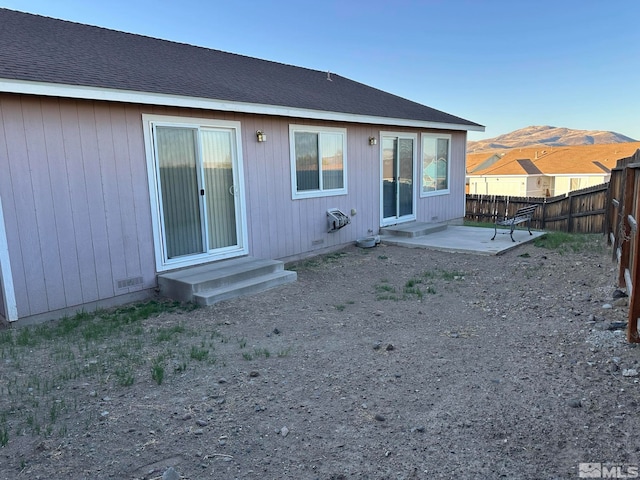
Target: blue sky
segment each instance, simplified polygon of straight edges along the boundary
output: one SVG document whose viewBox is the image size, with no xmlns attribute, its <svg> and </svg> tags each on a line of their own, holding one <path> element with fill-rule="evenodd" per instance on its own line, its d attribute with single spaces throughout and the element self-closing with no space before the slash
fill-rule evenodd
<svg viewBox="0 0 640 480">
<path fill-rule="evenodd" d="M 640 141 L 640 0 L 368 0 L 328 0 L 310 2 L 306 0 L 178 0 L 108 0 L 0 0 L 3 7 L 227 51 L 335 73 L 487 126 L 484 133 L 470 132 L 470 140 L 487 138 L 532 125 L 550 125 L 578 129 L 615 131 Z"/>
</svg>

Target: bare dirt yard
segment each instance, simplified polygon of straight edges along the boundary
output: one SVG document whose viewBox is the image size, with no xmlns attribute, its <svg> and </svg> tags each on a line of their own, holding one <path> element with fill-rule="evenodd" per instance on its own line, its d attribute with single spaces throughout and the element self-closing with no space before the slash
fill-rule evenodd
<svg viewBox="0 0 640 480">
<path fill-rule="evenodd" d="M 367 250 L 353 247 L 298 263 L 298 282 L 261 294 L 190 311 L 161 304 L 159 314 L 135 316 L 141 306 L 93 316 L 83 315 L 42 326 L 0 331 L 0 479 L 499 479 L 578 479 L 580 463 L 604 463 L 607 474 L 630 479 L 640 463 L 639 348 L 628 344 L 618 322 L 627 322 L 626 298 L 614 298 L 616 269 L 600 235 L 576 244 L 548 248 L 527 244 L 496 257 L 450 253 L 381 245 Z"/>
</svg>

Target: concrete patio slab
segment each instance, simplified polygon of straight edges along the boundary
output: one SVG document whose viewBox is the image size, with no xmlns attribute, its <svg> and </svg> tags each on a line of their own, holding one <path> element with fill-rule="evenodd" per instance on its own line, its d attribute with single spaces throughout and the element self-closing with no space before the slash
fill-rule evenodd
<svg viewBox="0 0 640 480">
<path fill-rule="evenodd" d="M 494 228 L 462 226 L 447 226 L 446 229 L 417 237 L 403 237 L 395 235 L 381 235 L 381 241 L 388 245 L 395 245 L 413 248 L 423 248 L 443 251 L 487 255 L 499 255 L 520 245 L 531 242 L 537 238 L 547 233 L 534 230 L 530 236 L 527 230 L 515 230 L 513 234 L 515 242 L 511 240 L 508 229 L 499 229 L 495 240 L 491 240 L 494 234 Z"/>
</svg>

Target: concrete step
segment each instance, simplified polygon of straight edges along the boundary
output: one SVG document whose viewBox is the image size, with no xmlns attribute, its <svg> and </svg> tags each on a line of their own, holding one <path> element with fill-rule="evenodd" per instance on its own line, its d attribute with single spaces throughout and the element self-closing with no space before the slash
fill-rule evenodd
<svg viewBox="0 0 640 480">
<path fill-rule="evenodd" d="M 216 298 L 216 292 L 220 292 L 225 299 L 257 292 L 296 280 L 296 273 L 285 271 L 283 262 L 265 259 L 258 259 L 248 256 L 191 267 L 158 275 L 158 283 L 161 295 L 181 301 L 188 302 L 195 301 L 204 305 L 209 305 L 220 300 L 202 300 L 202 298 Z M 234 291 L 238 292 L 235 296 Z"/>
<path fill-rule="evenodd" d="M 259 293 L 297 280 L 297 272 L 282 270 L 234 283 L 225 287 L 201 291 L 193 296 L 194 302 L 200 305 L 212 305 L 218 302 L 240 296 L 250 295 Z"/>
<path fill-rule="evenodd" d="M 381 228 L 379 233 L 382 235 L 386 235 L 413 238 L 426 235 L 440 231 L 446 230 L 448 224 L 444 223 L 409 222 L 407 223 Z"/>
</svg>

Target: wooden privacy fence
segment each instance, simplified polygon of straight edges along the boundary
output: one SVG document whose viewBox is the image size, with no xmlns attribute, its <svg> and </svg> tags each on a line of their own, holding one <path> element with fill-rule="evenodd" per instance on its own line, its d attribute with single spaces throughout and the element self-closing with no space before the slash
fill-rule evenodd
<svg viewBox="0 0 640 480">
<path fill-rule="evenodd" d="M 640 149 L 632 156 L 624 159 L 618 160 L 617 165 L 611 172 L 607 203 L 606 228 L 605 232 L 609 244 L 613 246 L 613 255 L 618 264 L 618 286 L 626 288 L 629 298 L 629 306 L 627 330 L 627 341 L 635 343 L 640 343 L 637 325 L 640 314 L 640 295 L 635 295 L 640 288 L 640 243 L 638 227 L 638 217 L 640 213 Z"/>
<path fill-rule="evenodd" d="M 605 233 L 608 242 L 613 248 L 613 258 L 618 264 L 618 287 L 626 288 L 629 299 L 627 338 L 629 342 L 640 343 L 640 335 L 638 331 L 638 319 L 640 315 L 640 291 L 640 230 L 638 225 L 640 218 L 640 150 L 630 157 L 618 160 L 616 167 L 612 170 L 609 183 L 572 192 L 565 196 L 546 198 L 515 197 L 488 195 L 466 195 L 466 219 L 479 222 L 495 222 L 496 218 L 513 215 L 517 209 L 528 205 L 539 204 L 531 223 L 533 228 L 544 230 L 562 231 L 576 233 Z"/>
<path fill-rule="evenodd" d="M 496 219 L 506 216 L 512 216 L 519 208 L 534 204 L 538 205 L 531 222 L 532 228 L 544 230 L 561 231 L 573 233 L 603 233 L 605 229 L 608 184 L 603 184 L 571 192 L 567 195 L 547 198 L 543 197 L 513 197 L 507 196 L 466 194 L 466 210 L 465 219 L 472 221 L 494 223 Z"/>
</svg>

